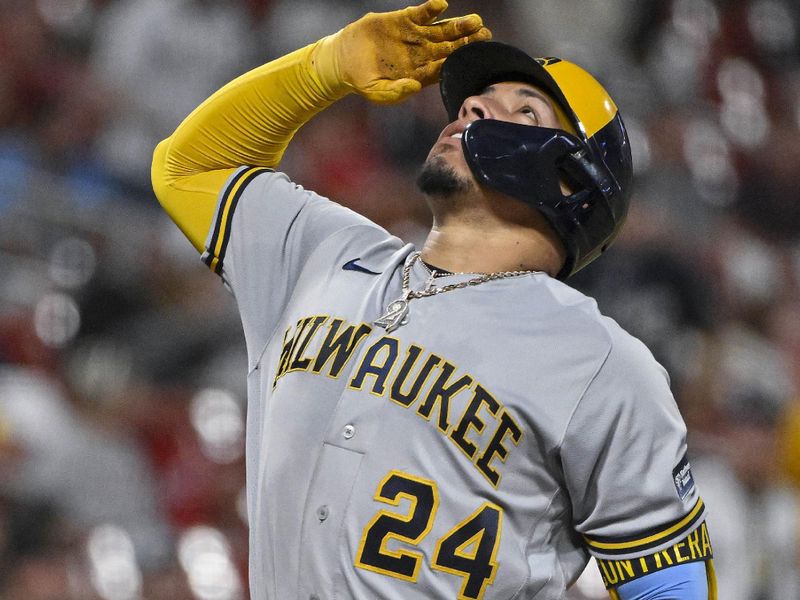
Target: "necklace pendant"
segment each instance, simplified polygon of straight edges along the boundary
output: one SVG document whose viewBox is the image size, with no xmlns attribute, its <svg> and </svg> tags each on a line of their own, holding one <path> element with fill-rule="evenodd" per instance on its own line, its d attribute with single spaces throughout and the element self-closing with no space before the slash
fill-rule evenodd
<svg viewBox="0 0 800 600">
<path fill-rule="evenodd" d="M 387 308 L 384 314 L 373 323 L 375 325 L 386 329 L 387 333 L 390 333 L 408 322 L 408 315 L 409 311 L 408 304 L 408 300 L 403 297 L 390 303 Z"/>
<path fill-rule="evenodd" d="M 431 271 L 425 287 L 425 291 L 429 291 L 435 288 L 435 281 L 436 273 L 435 271 Z"/>
</svg>

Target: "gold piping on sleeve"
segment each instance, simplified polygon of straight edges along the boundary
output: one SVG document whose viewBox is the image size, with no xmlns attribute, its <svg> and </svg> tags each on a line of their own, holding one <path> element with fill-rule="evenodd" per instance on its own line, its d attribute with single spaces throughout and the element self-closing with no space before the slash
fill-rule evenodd
<svg viewBox="0 0 800 600">
<path fill-rule="evenodd" d="M 595 541 L 585 536 L 586 541 L 589 546 L 595 549 L 602 550 L 617 550 L 633 548 L 668 538 L 672 534 L 687 526 L 693 520 L 705 509 L 702 500 L 698 500 L 694 507 L 687 516 L 661 532 L 642 538 L 630 541 L 622 542 L 603 542 Z"/>
</svg>

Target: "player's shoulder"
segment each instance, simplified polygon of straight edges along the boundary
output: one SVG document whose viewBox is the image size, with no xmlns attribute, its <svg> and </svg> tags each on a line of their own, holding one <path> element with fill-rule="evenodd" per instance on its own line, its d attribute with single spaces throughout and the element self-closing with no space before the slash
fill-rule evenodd
<svg viewBox="0 0 800 600">
<path fill-rule="evenodd" d="M 544 311 L 545 317 L 558 323 L 563 337 L 571 334 L 574 330 L 578 336 L 587 340 L 592 339 L 601 344 L 608 350 L 620 334 L 620 328 L 610 319 L 603 314 L 595 299 L 559 280 L 549 277 L 543 277 L 539 279 L 540 285 L 536 286 L 537 298 L 532 308 L 538 312 Z"/>
<path fill-rule="evenodd" d="M 387 236 L 388 232 L 365 216 L 317 192 L 307 189 L 284 172 L 261 167 L 242 167 L 231 175 L 223 188 L 221 206 L 226 206 L 225 197 L 239 195 L 246 197 L 243 208 L 237 209 L 241 221 L 250 222 L 255 213 L 267 213 L 265 217 L 275 216 L 279 213 L 289 215 L 292 223 L 310 226 L 312 230 L 321 229 L 327 232 L 337 231 L 351 227 L 359 227 L 373 230 L 377 236 Z"/>
<path fill-rule="evenodd" d="M 299 183 L 294 180 L 285 172 L 265 167 L 255 167 L 243 166 L 232 173 L 228 178 L 221 192 L 222 196 L 237 194 L 277 201 L 290 201 L 294 200 L 309 201 L 323 200 L 331 203 L 329 199 L 311 190 L 306 189 Z"/>
<path fill-rule="evenodd" d="M 293 206 L 287 210 L 296 211 L 297 215 L 292 217 L 293 226 L 304 231 L 306 235 L 317 242 L 305 263 L 305 270 L 313 273 L 335 265 L 339 268 L 346 263 L 357 261 L 357 268 L 375 272 L 386 270 L 394 262 L 403 260 L 408 251 L 403 252 L 404 243 L 397 237 L 367 217 L 323 195 L 305 188 L 282 171 L 270 171 L 259 175 L 253 184 L 260 186 L 252 192 L 258 198 L 268 198 L 272 211 L 283 210 L 285 203 Z"/>
<path fill-rule="evenodd" d="M 614 319 L 604 314 L 595 299 L 561 281 L 548 278 L 545 288 L 547 294 L 560 311 L 560 321 L 566 330 L 575 329 L 587 342 L 592 341 L 605 352 L 603 368 L 606 372 L 619 373 L 630 378 L 634 378 L 640 375 L 647 376 L 667 377 L 666 371 L 656 360 L 647 346 L 640 340 L 625 329 Z"/>
</svg>

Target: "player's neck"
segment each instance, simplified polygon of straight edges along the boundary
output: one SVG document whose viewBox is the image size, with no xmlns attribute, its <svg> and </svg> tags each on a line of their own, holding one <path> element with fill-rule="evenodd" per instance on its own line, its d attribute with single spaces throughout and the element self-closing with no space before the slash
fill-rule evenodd
<svg viewBox="0 0 800 600">
<path fill-rule="evenodd" d="M 428 263 L 453 272 L 478 272 L 485 273 L 522 270 L 542 271 L 554 276 L 560 271 L 566 256 L 563 246 L 554 230 L 538 210 L 523 202 L 481 186 L 473 186 L 465 194 L 446 198 L 426 197 L 435 219 L 422 251 L 422 258 Z"/>
<path fill-rule="evenodd" d="M 445 224 L 435 223 L 428 236 L 422 250 L 422 258 L 428 263 L 453 272 L 479 272 L 484 273 L 521 270 L 542 271 L 556 276 L 563 263 L 564 257 L 560 244 L 554 242 L 551 237 L 534 228 L 511 224 L 496 224 L 484 223 L 480 228 L 471 223 L 449 222 Z"/>
</svg>

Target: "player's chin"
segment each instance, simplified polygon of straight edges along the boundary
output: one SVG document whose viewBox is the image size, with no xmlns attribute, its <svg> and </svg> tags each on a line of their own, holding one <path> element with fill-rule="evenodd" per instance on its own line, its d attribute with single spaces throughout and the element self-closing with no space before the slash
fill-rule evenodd
<svg viewBox="0 0 800 600">
<path fill-rule="evenodd" d="M 416 183 L 421 192 L 427 196 L 447 198 L 470 191 L 475 184 L 471 174 L 466 166 L 465 161 L 461 161 L 464 166 L 463 170 L 450 159 L 449 153 L 434 152 L 434 147 L 418 174 Z"/>
<path fill-rule="evenodd" d="M 467 163 L 460 140 L 452 138 L 444 138 L 436 142 L 432 147 L 428 155 L 423 169 L 429 166 L 434 166 L 440 168 L 445 168 L 445 164 L 457 173 L 462 173 L 471 177 L 471 172 Z"/>
</svg>

